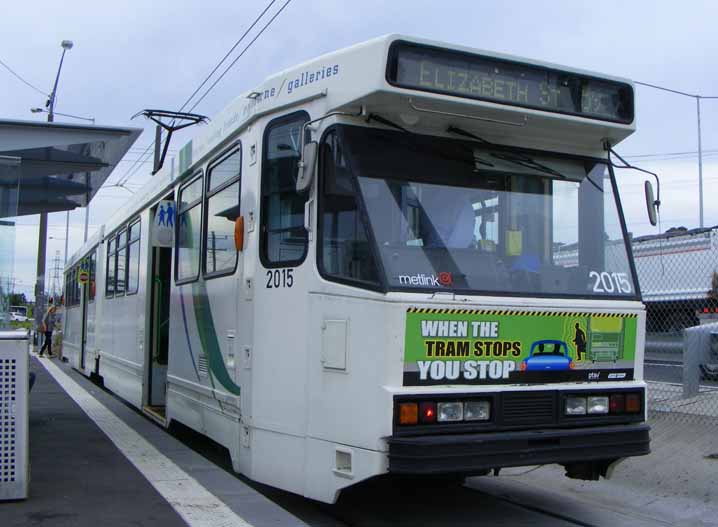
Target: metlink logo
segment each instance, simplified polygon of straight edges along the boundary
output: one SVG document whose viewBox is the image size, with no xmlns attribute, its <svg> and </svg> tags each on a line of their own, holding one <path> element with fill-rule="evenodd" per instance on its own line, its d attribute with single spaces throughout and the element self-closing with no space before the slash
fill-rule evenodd
<svg viewBox="0 0 718 527">
<path fill-rule="evenodd" d="M 412 275 L 399 275 L 399 285 L 423 286 L 436 287 L 443 286 L 447 287 L 453 285 L 453 280 L 451 272 L 440 272 L 438 275 L 419 273 Z"/>
</svg>

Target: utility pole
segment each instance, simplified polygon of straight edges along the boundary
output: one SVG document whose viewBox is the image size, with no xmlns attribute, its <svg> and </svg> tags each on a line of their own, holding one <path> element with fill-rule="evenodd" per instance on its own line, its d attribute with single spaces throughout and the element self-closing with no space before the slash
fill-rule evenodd
<svg viewBox="0 0 718 527">
<path fill-rule="evenodd" d="M 701 97 L 696 95 L 697 117 L 698 141 L 698 158 L 699 180 L 699 218 L 700 228 L 704 228 L 704 215 L 703 192 L 702 156 L 701 120 L 700 107 L 700 103 Z"/>
<path fill-rule="evenodd" d="M 58 291 L 62 291 L 60 285 L 61 285 L 60 278 L 62 271 L 60 264 L 60 251 L 56 249 L 53 264 L 52 287 L 52 296 L 56 297 Z"/>
<path fill-rule="evenodd" d="M 700 104 L 702 99 L 718 99 L 718 96 L 712 95 L 710 96 L 688 93 L 652 84 L 635 81 L 634 84 L 636 84 L 652 88 L 696 99 L 697 121 L 698 157 L 698 175 L 699 197 L 699 224 L 702 229 L 704 226 L 704 215 L 703 192 L 702 147 L 701 116 L 701 111 Z"/>
</svg>

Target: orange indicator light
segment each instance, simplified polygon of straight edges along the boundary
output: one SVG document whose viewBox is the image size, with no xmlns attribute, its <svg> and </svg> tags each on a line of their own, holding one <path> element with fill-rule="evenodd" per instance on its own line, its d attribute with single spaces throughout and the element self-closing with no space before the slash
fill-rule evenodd
<svg viewBox="0 0 718 527">
<path fill-rule="evenodd" d="M 641 410 L 641 399 L 639 394 L 627 394 L 625 399 L 626 413 L 639 413 Z"/>
<path fill-rule="evenodd" d="M 413 425 L 417 424 L 418 420 L 418 403 L 399 403 L 399 425 Z"/>
</svg>

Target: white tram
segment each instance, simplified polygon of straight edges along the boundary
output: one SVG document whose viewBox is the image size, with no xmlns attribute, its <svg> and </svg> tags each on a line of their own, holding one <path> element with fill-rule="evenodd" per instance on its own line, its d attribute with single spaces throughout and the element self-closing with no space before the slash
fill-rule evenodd
<svg viewBox="0 0 718 527">
<path fill-rule="evenodd" d="M 571 477 L 597 479 L 619 459 L 649 453 L 643 360 L 645 315 L 612 168 L 607 164 L 606 143 L 614 145 L 635 131 L 633 87 L 628 81 L 523 59 L 400 36 L 386 36 L 324 56 L 278 74 L 232 102 L 71 258 L 66 269 L 65 354 L 80 372 L 102 376 L 106 387 L 162 424 L 180 422 L 228 447 L 236 470 L 258 481 L 326 502 L 336 501 L 341 489 L 380 474 L 482 474 L 501 467 L 560 463 Z M 578 246 L 577 258 L 562 259 L 561 247 Z"/>
</svg>

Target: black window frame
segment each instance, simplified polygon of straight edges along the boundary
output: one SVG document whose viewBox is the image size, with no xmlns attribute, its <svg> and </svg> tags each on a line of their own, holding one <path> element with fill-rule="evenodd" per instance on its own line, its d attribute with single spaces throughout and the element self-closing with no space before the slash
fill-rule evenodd
<svg viewBox="0 0 718 527">
<path fill-rule="evenodd" d="M 202 252 L 203 246 L 202 241 L 204 206 L 204 170 L 198 169 L 188 178 L 187 182 L 183 183 L 179 188 L 175 204 L 175 208 L 174 255 L 174 280 L 176 285 L 182 285 L 198 281 L 202 271 Z M 193 277 L 180 278 L 178 275 L 179 265 L 179 238 L 180 216 L 188 212 L 196 206 L 202 207 L 200 211 L 200 245 L 198 253 L 197 275 Z M 182 195 L 185 189 L 202 178 L 201 188 L 202 192 L 201 196 L 193 201 L 184 210 L 180 207 Z"/>
<path fill-rule="evenodd" d="M 116 256 L 117 251 L 116 242 L 116 238 L 114 235 L 107 238 L 106 258 L 105 275 L 105 298 L 114 298 L 115 294 Z M 110 265 L 112 265 L 112 290 L 110 293 L 109 288 L 110 282 L 109 277 Z"/>
<path fill-rule="evenodd" d="M 506 297 L 506 298 L 531 296 L 536 298 L 561 299 L 581 299 L 624 302 L 641 301 L 642 295 L 623 207 L 615 173 L 611 164 L 604 158 L 539 149 L 498 145 L 492 145 L 499 151 L 524 153 L 529 156 L 540 155 L 549 155 L 556 158 L 603 165 L 607 170 L 622 231 L 631 274 L 633 281 L 634 291 L 633 295 L 622 297 L 604 297 L 576 294 L 532 294 L 521 292 L 494 291 L 488 290 L 464 290 L 460 294 L 471 295 Z M 323 156 L 319 154 L 319 167 L 317 175 L 320 185 L 316 194 L 317 206 L 316 260 L 318 272 L 327 281 L 385 294 L 397 292 L 436 294 L 436 289 L 418 287 L 409 289 L 392 287 L 388 284 L 387 278 L 374 236 L 374 230 L 370 228 L 368 234 L 373 241 L 372 246 L 374 257 L 381 275 L 382 288 L 369 287 L 366 282 L 338 277 L 324 272 L 320 266 L 323 243 L 322 221 L 324 196 L 322 192 L 323 174 Z M 341 123 L 330 126 L 323 133 L 319 144 L 320 148 L 324 139 L 334 128 L 341 126 L 359 126 L 363 128 L 373 129 L 375 127 Z M 360 208 L 367 219 L 369 217 L 364 201 L 360 196 Z M 452 290 L 456 295 L 460 292 Z"/>
<path fill-rule="evenodd" d="M 128 236 L 127 231 L 127 224 L 123 224 L 123 226 L 115 233 L 116 243 L 115 272 L 115 279 L 114 294 L 115 298 L 126 295 L 127 283 L 127 240 Z M 122 292 L 118 292 L 119 267 L 120 253 L 121 249 L 125 251 L 124 258 L 124 267 L 123 271 L 124 277 L 123 288 Z M 124 240 L 121 245 L 122 237 Z"/>
<path fill-rule="evenodd" d="M 125 296 L 137 295 L 139 291 L 141 259 L 140 261 L 142 231 L 141 224 L 141 218 L 138 217 L 128 222 L 126 229 L 127 232 L 125 272 L 126 277 L 125 282 Z M 129 289 L 130 264 L 131 246 L 135 244 L 137 245 L 137 283 L 134 290 Z M 138 231 L 138 236 L 134 241 L 130 237 L 130 231 L 136 224 Z"/>
<path fill-rule="evenodd" d="M 268 237 L 269 232 L 267 228 L 267 196 L 270 194 L 265 194 L 265 183 L 267 179 L 265 168 L 267 166 L 268 142 L 268 138 L 271 131 L 276 127 L 288 124 L 303 118 L 302 127 L 304 131 L 304 125 L 311 120 L 309 113 L 305 110 L 298 110 L 271 120 L 266 126 L 263 133 L 261 177 L 260 186 L 260 230 L 259 255 L 262 266 L 267 269 L 288 268 L 292 268 L 300 266 L 306 259 L 309 252 L 309 239 L 308 232 L 302 223 L 302 228 L 305 228 L 305 241 L 302 255 L 299 259 L 274 262 L 269 260 L 268 255 Z M 309 193 L 305 193 L 305 208 L 306 203 L 309 198 Z M 300 159 L 302 154 L 300 151 Z"/>
<path fill-rule="evenodd" d="M 97 257 L 96 253 L 97 247 L 94 247 L 87 257 L 89 264 L 89 272 L 88 270 L 89 277 L 87 285 L 88 291 L 87 297 L 88 303 L 94 303 L 96 295 L 96 284 L 93 290 L 93 285 L 96 279 L 96 263 Z"/>
<path fill-rule="evenodd" d="M 202 217 L 201 244 L 201 252 L 200 263 L 202 276 L 207 280 L 234 274 L 238 265 L 239 255 L 239 251 L 235 251 L 235 256 L 234 265 L 230 268 L 212 272 L 207 272 L 207 266 L 208 228 L 209 200 L 214 196 L 220 193 L 234 184 L 239 183 L 238 196 L 240 212 L 241 212 L 242 166 L 243 157 L 241 141 L 237 141 L 221 153 L 209 164 L 207 168 L 203 186 L 204 190 Z M 221 164 L 236 152 L 239 152 L 239 171 L 237 175 L 214 188 L 210 190 L 212 170 Z"/>
<path fill-rule="evenodd" d="M 340 276 L 327 271 L 324 264 L 324 219 L 326 197 L 323 190 L 326 177 L 326 162 L 324 148 L 327 138 L 332 134 L 338 134 L 338 127 L 334 124 L 325 130 L 319 142 L 317 178 L 317 197 L 316 258 L 317 269 L 321 277 L 328 281 L 376 292 L 383 293 L 387 291 L 386 279 L 382 263 L 379 256 L 376 252 L 376 243 L 372 229 L 366 227 L 369 225 L 365 208 L 364 202 L 361 198 L 353 176 L 351 178 L 357 204 L 357 212 L 361 217 L 363 228 L 367 229 L 366 234 L 370 250 L 378 276 L 376 283 L 353 278 Z"/>
</svg>

